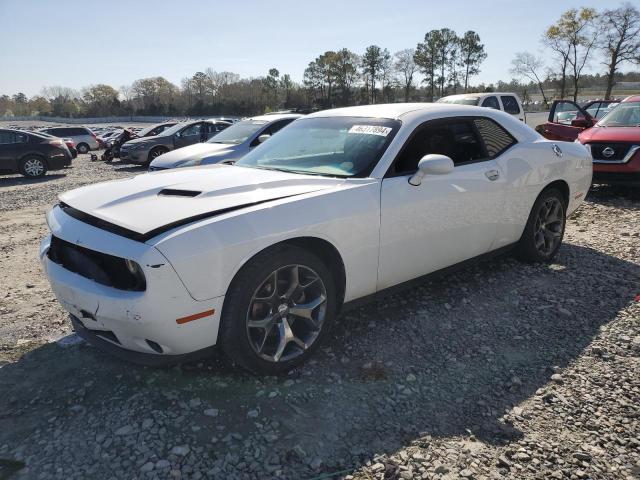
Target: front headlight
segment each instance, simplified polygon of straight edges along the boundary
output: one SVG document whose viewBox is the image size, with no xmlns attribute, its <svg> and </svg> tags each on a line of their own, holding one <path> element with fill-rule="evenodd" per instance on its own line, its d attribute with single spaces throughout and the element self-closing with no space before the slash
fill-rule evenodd
<svg viewBox="0 0 640 480">
<path fill-rule="evenodd" d="M 183 162 L 176 165 L 176 168 L 188 167 L 199 166 L 201 165 L 202 159 L 191 159 L 193 160 L 188 160 Z"/>
</svg>

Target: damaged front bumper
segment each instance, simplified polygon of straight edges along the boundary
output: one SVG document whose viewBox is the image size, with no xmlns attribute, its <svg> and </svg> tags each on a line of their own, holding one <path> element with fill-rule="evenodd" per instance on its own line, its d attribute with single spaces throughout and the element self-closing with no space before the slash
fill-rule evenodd
<svg viewBox="0 0 640 480">
<path fill-rule="evenodd" d="M 194 300 L 166 258 L 153 246 L 127 239 L 84 223 L 71 217 L 58 208 L 53 208 L 47 218 L 52 235 L 71 243 L 106 254 L 133 260 L 139 264 L 146 278 L 146 289 L 142 291 L 123 290 L 102 284 L 66 269 L 49 258 L 48 253 L 51 242 L 51 234 L 42 240 L 40 248 L 40 258 L 56 298 L 71 315 L 77 332 L 99 347 L 113 352 L 122 350 L 155 356 L 179 356 L 200 351 L 216 344 L 220 315 L 224 297 L 219 297 L 203 301 Z M 104 348 L 108 345 L 118 349 Z"/>
</svg>

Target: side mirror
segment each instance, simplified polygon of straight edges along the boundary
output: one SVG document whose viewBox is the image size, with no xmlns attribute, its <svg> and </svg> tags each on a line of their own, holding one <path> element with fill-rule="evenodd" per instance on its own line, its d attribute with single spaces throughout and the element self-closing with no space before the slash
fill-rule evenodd
<svg viewBox="0 0 640 480">
<path fill-rule="evenodd" d="M 577 117 L 571 121 L 571 126 L 576 127 L 583 128 L 587 128 L 592 126 L 593 124 L 591 120 L 587 118 L 583 117 Z"/>
<path fill-rule="evenodd" d="M 175 138 L 180 138 L 181 136 L 181 132 L 176 132 L 174 135 Z"/>
<path fill-rule="evenodd" d="M 422 183 L 422 179 L 427 175 L 441 175 L 451 173 L 454 168 L 454 164 L 451 158 L 447 156 L 438 154 L 427 154 L 418 162 L 418 170 L 409 180 L 410 185 L 418 186 Z"/>
<path fill-rule="evenodd" d="M 272 136 L 268 134 L 263 134 L 258 137 L 258 142 L 261 143 L 265 142 L 267 140 Z"/>
</svg>

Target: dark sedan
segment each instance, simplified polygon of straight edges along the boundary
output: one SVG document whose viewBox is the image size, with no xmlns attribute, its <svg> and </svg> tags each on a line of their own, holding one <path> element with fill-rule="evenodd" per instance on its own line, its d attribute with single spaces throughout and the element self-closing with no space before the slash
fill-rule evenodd
<svg viewBox="0 0 640 480">
<path fill-rule="evenodd" d="M 154 136 L 134 139 L 127 142 L 120 147 L 120 159 L 129 162 L 148 166 L 151 161 L 157 157 L 169 151 L 197 143 L 206 141 L 219 132 L 231 125 L 229 122 L 213 120 L 197 120 L 177 124 L 163 131 L 159 134 Z"/>
<path fill-rule="evenodd" d="M 45 175 L 48 170 L 57 170 L 71 165 L 72 155 L 62 139 L 43 135 L 37 133 L 8 129 L 0 129 L 0 171 L 4 173 L 20 173 L 26 177 L 35 178 Z"/>
</svg>

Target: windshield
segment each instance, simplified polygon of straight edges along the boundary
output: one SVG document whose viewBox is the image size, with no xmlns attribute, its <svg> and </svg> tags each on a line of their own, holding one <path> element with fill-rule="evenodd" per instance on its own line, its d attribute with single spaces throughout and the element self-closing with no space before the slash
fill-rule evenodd
<svg viewBox="0 0 640 480">
<path fill-rule="evenodd" d="M 477 106 L 480 99 L 475 97 L 449 98 L 445 97 L 440 99 L 439 99 L 437 103 L 442 103 L 455 104 L 464 105 Z"/>
<path fill-rule="evenodd" d="M 331 117 L 329 118 L 309 118 L 296 121 L 239 160 L 236 165 L 248 167 L 279 170 L 297 173 L 336 176 L 340 177 L 365 176 L 369 174 L 388 146 L 400 126 L 400 122 L 396 120 L 360 117 Z"/>
<path fill-rule="evenodd" d="M 248 119 L 236 123 L 220 132 L 206 142 L 209 143 L 241 144 L 251 137 L 266 125 L 269 121 L 261 120 L 254 120 Z"/>
<path fill-rule="evenodd" d="M 597 126 L 602 127 L 635 127 L 640 126 L 640 102 L 621 102 L 597 123 Z"/>
<path fill-rule="evenodd" d="M 166 129 L 157 136 L 170 136 L 176 133 L 182 129 L 184 127 L 191 124 L 186 122 L 184 123 L 179 123 L 171 127 Z M 143 135 L 139 135 L 137 136 L 141 136 Z"/>
</svg>

